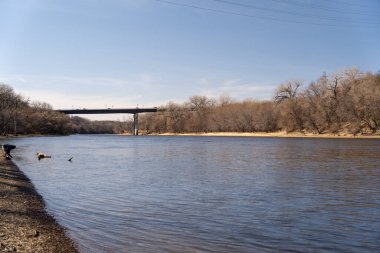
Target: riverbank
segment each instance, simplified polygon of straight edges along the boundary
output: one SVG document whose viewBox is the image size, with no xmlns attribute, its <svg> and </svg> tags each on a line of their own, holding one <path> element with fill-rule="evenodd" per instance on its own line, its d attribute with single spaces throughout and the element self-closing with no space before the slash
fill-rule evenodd
<svg viewBox="0 0 380 253">
<path fill-rule="evenodd" d="M 54 219 L 54 218 L 45 211 L 45 205 L 43 199 L 36 191 L 33 185 L 27 177 L 14 165 L 12 161 L 7 160 L 1 156 L 0 159 L 0 252 L 66 252 L 71 253 L 78 252 L 73 243 L 65 234 L 64 230 Z"/>
<path fill-rule="evenodd" d="M 286 133 L 284 130 L 280 132 L 273 132 L 269 133 L 261 132 L 246 132 L 242 133 L 236 132 L 219 132 L 197 133 L 173 133 L 153 134 L 150 135 L 169 136 L 205 136 L 226 137 L 263 137 L 286 138 L 344 138 L 367 139 L 380 139 L 380 135 L 355 135 L 347 133 L 333 134 L 324 134 L 304 133 L 298 132 L 290 133 Z"/>
<path fill-rule="evenodd" d="M 162 133 L 160 134 L 156 133 L 152 133 L 146 134 L 140 131 L 139 135 L 152 136 L 204 136 L 227 137 L 262 137 L 285 138 L 340 138 L 363 139 L 380 139 L 380 131 L 375 134 L 359 134 L 355 135 L 350 133 L 341 133 L 333 134 L 329 133 L 323 134 L 319 134 L 308 132 L 294 132 L 288 133 L 285 131 L 279 131 L 277 132 L 223 132 L 218 132 L 196 133 Z M 50 136 L 54 137 L 57 135 L 18 135 L 16 136 L 10 135 L 8 136 L 0 136 L 0 139 L 18 138 L 33 137 L 45 137 Z M 115 134 L 118 135 L 133 135 L 130 133 L 124 133 L 122 134 Z"/>
</svg>

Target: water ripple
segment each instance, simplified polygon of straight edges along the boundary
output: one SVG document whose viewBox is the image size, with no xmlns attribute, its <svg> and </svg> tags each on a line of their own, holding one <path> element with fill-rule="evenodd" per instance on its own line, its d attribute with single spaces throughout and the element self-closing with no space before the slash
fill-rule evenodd
<svg viewBox="0 0 380 253">
<path fill-rule="evenodd" d="M 83 252 L 359 252 L 375 252 L 379 247 L 380 215 L 380 143 L 376 140 L 334 140 L 300 139 L 187 137 L 181 138 L 165 137 L 85 136 L 22 138 L 15 140 L 18 149 L 14 160 L 31 179 L 46 202 L 48 209 L 67 230 Z M 39 161 L 34 158 L 35 147 L 52 155 L 53 159 Z M 70 156 L 74 156 L 73 164 L 66 161 Z"/>
</svg>

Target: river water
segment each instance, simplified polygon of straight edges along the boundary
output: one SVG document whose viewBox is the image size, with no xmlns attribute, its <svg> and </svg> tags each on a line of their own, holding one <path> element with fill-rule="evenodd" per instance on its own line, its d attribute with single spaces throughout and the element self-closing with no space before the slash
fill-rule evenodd
<svg viewBox="0 0 380 253">
<path fill-rule="evenodd" d="M 82 252 L 376 252 L 380 247 L 380 140 L 346 139 L 306 139 L 210 137 L 161 137 L 98 135 L 75 135 L 77 136 L 20 138 L 7 140 L 18 147 L 13 152 L 15 162 L 32 181 L 46 202 L 48 211 L 65 227 Z M 52 158 L 38 161 L 34 155 L 38 150 L 50 154 Z"/>
</svg>

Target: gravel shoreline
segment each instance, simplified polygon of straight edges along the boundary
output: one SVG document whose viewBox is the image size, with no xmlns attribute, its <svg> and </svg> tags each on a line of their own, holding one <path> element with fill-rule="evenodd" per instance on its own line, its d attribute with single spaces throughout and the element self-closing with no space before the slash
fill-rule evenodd
<svg viewBox="0 0 380 253">
<path fill-rule="evenodd" d="M 78 252 L 72 240 L 66 236 L 65 231 L 55 220 L 53 217 L 46 212 L 44 202 L 42 198 L 36 191 L 32 183 L 17 167 L 13 162 L 5 159 L 1 154 L 0 161 L 0 252 L 45 252 L 64 253 Z"/>
</svg>

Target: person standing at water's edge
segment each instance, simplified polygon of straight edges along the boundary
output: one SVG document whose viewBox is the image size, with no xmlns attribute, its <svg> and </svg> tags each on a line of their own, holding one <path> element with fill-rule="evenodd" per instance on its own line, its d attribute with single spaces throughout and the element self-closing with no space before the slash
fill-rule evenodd
<svg viewBox="0 0 380 253">
<path fill-rule="evenodd" d="M 4 152 L 5 157 L 8 159 L 14 158 L 13 157 L 10 153 L 11 150 L 16 148 L 16 146 L 14 145 L 8 144 L 4 144 L 3 146 L 2 144 L 2 149 Z"/>
</svg>

